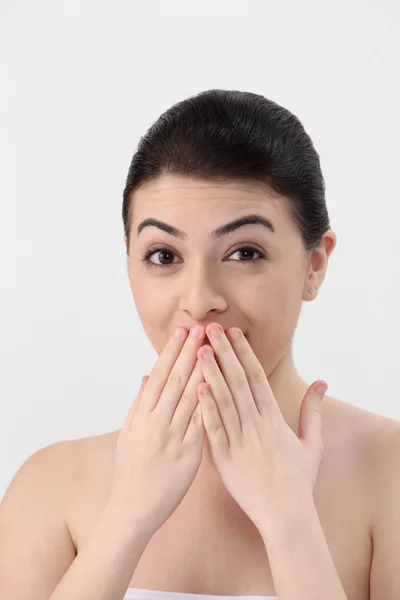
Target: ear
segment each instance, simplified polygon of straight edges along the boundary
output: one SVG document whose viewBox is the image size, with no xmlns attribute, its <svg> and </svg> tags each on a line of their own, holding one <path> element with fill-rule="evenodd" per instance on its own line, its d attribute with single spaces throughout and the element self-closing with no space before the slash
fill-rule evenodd
<svg viewBox="0 0 400 600">
<path fill-rule="evenodd" d="M 330 228 L 323 236 L 319 246 L 311 252 L 309 260 L 309 268 L 303 292 L 303 300 L 308 301 L 313 300 L 317 294 L 316 286 L 320 287 L 325 277 L 330 256 L 336 245 L 337 241 L 337 236 Z M 312 292 L 308 293 L 310 289 Z"/>
</svg>

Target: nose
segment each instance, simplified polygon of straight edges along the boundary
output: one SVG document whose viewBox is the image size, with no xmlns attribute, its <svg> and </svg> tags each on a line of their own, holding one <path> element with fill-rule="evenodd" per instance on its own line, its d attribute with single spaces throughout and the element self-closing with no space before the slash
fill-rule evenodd
<svg viewBox="0 0 400 600">
<path fill-rule="evenodd" d="M 192 266 L 191 270 L 183 275 L 184 279 L 180 296 L 180 310 L 189 313 L 193 322 L 200 322 L 207 319 L 208 315 L 223 312 L 227 309 L 228 303 L 218 277 L 209 272 L 202 265 Z"/>
</svg>

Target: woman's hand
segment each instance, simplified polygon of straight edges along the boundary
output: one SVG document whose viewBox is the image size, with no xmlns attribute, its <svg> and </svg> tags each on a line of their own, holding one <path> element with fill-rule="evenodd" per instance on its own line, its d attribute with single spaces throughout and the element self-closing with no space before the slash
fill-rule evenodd
<svg viewBox="0 0 400 600">
<path fill-rule="evenodd" d="M 273 395 L 264 371 L 247 340 L 240 329 L 234 328 L 228 331 L 231 342 L 220 326 L 214 323 L 207 326 L 206 332 L 212 345 L 199 348 L 197 356 L 201 361 L 205 382 L 198 385 L 199 400 L 214 462 L 224 484 L 232 496 L 260 531 L 269 524 L 269 520 L 290 501 L 294 505 L 298 499 L 308 498 L 312 499 L 323 450 L 321 430 L 321 402 L 328 385 L 322 381 L 316 381 L 309 388 L 302 402 L 298 436 L 287 424 Z M 205 356 L 207 350 L 216 352 L 217 361 L 213 355 L 208 362 Z M 231 333 L 239 332 L 238 340 L 232 339 Z"/>
<path fill-rule="evenodd" d="M 126 418 L 117 440 L 115 456 L 114 477 L 109 503 L 121 518 L 125 519 L 128 528 L 140 524 L 152 535 L 165 522 L 180 503 L 194 480 L 201 462 L 205 433 L 197 393 L 198 384 L 205 381 L 196 355 L 204 338 L 204 328 L 197 327 L 199 337 L 187 336 L 187 330 L 181 327 L 182 338 L 171 336 L 148 377 L 143 377 L 141 389 Z"/>
</svg>

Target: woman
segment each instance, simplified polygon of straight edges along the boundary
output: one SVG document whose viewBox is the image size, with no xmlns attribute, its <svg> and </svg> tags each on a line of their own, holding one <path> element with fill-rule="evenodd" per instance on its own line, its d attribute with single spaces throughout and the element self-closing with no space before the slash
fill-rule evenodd
<svg viewBox="0 0 400 600">
<path fill-rule="evenodd" d="M 120 430 L 94 437 L 54 444 L 35 453 L 18 471 L 4 497 L 0 512 L 0 597 L 9 599 L 98 600 L 191 598 L 195 595 L 279 598 L 283 600 L 372 600 L 397 598 L 400 587 L 399 562 L 400 450 L 400 423 L 325 395 L 326 387 L 321 379 L 308 384 L 296 370 L 292 353 L 292 341 L 303 302 L 317 299 L 336 240 L 329 221 L 319 157 L 299 120 L 286 109 L 257 94 L 212 89 L 177 104 L 164 113 L 141 140 L 131 163 L 123 196 L 123 218 L 131 288 L 140 319 L 159 356 Z"/>
</svg>

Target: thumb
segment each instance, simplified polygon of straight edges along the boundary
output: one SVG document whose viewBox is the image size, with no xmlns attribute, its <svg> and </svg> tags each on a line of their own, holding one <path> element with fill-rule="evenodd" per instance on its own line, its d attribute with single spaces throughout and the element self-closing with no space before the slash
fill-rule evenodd
<svg viewBox="0 0 400 600">
<path fill-rule="evenodd" d="M 142 393 L 144 389 L 149 378 L 149 375 L 147 375 L 142 377 L 141 385 L 137 398 L 135 402 L 136 406 L 139 402 L 141 397 L 142 397 Z"/>
<path fill-rule="evenodd" d="M 149 375 L 147 375 L 142 377 L 141 385 L 136 399 L 134 403 L 134 405 L 136 408 L 139 404 L 142 397 L 142 393 L 144 389 L 149 378 Z"/>
<path fill-rule="evenodd" d="M 298 437 L 307 443 L 319 445 L 322 441 L 322 424 L 321 420 L 322 406 L 322 401 L 328 387 L 327 383 L 323 381 L 318 381 L 310 386 L 302 402 L 300 413 L 298 433 Z"/>
<path fill-rule="evenodd" d="M 145 375 L 147 376 L 142 377 L 141 386 L 137 395 L 129 410 L 129 411 L 125 420 L 125 423 L 130 422 L 134 417 L 137 411 L 142 396 L 142 392 L 149 378 L 149 375 Z"/>
</svg>

